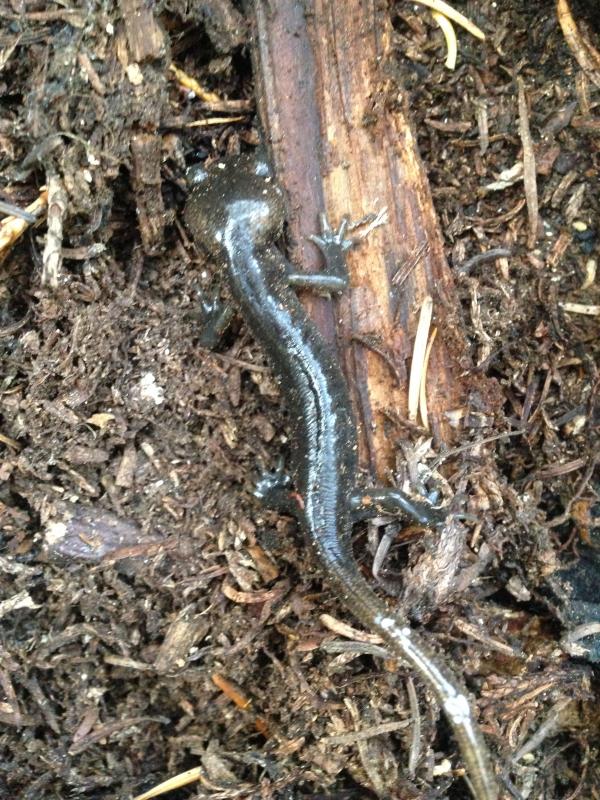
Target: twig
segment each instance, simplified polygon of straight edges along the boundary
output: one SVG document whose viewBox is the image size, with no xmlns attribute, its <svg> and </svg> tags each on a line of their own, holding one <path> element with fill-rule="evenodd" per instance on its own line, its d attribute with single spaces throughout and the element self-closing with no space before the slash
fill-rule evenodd
<svg viewBox="0 0 600 800">
<path fill-rule="evenodd" d="M 528 246 L 531 250 L 535 245 L 538 236 L 539 218 L 539 206 L 537 186 L 535 154 L 530 129 L 528 108 L 523 79 L 519 76 L 517 79 L 518 95 L 519 131 L 523 148 L 523 171 L 524 187 L 529 219 L 529 229 Z"/>
<path fill-rule="evenodd" d="M 223 787 L 207 786 L 207 782 L 203 778 L 203 768 L 195 767 L 170 778 L 156 785 L 149 790 L 137 796 L 132 800 L 150 800 L 160 795 L 182 787 L 196 781 L 202 782 L 207 788 L 218 789 Z"/>
<path fill-rule="evenodd" d="M 407 691 L 411 713 L 411 739 L 409 752 L 408 769 L 409 776 L 413 777 L 416 773 L 417 767 L 421 759 L 421 718 L 416 691 L 412 678 L 409 675 L 406 682 Z"/>
<path fill-rule="evenodd" d="M 351 340 L 363 345 L 380 356 L 387 365 L 394 376 L 398 385 L 402 385 L 402 379 L 399 371 L 393 359 L 392 355 L 385 350 L 380 344 L 373 340 L 373 337 L 352 333 Z"/>
<path fill-rule="evenodd" d="M 465 451 L 507 437 L 524 435 L 527 432 L 524 430 L 514 430 L 479 439 L 443 453 L 434 460 L 429 467 L 429 471 L 432 472 L 442 463 L 448 459 Z"/>
<path fill-rule="evenodd" d="M 248 100 L 232 100 L 224 99 L 218 95 L 203 88 L 196 79 L 190 76 L 173 64 L 170 64 L 169 70 L 177 81 L 186 89 L 194 93 L 199 100 L 211 111 L 226 112 L 232 112 L 249 111 L 252 107 L 252 102 Z"/>
<path fill-rule="evenodd" d="M 528 739 L 512 758 L 513 763 L 516 763 L 526 755 L 532 752 L 539 747 L 542 742 L 556 731 L 559 727 L 560 717 L 565 708 L 572 702 L 572 698 L 567 698 L 556 703 L 550 710 L 546 718 L 540 725 L 536 732 Z"/>
<path fill-rule="evenodd" d="M 586 304 L 567 302 L 560 302 L 559 305 L 564 311 L 583 315 L 594 316 L 600 316 L 600 305 Z"/>
<path fill-rule="evenodd" d="M 592 477 L 599 459 L 598 455 L 590 460 L 590 462 L 575 492 L 568 502 L 564 512 L 557 517 L 547 522 L 548 527 L 553 528 L 561 525 L 568 520 L 571 514 L 571 510 L 574 503 L 580 498 Z"/>
<path fill-rule="evenodd" d="M 11 203 L 0 200 L 0 213 L 21 218 L 27 222 L 32 223 L 36 221 L 37 217 L 33 214 Z"/>
<path fill-rule="evenodd" d="M 513 251 L 509 248 L 498 247 L 500 248 L 494 248 L 482 253 L 477 254 L 466 260 L 457 268 L 456 273 L 458 275 L 468 275 L 474 267 L 482 263 L 500 258 L 506 257 L 507 258 L 513 255 Z"/>
<path fill-rule="evenodd" d="M 412 723 L 406 719 L 400 721 L 383 723 L 365 728 L 360 731 L 356 731 L 345 734 L 338 734 L 325 737 L 319 739 L 319 744 L 332 745 L 349 745 L 354 744 L 360 741 L 366 741 L 371 738 L 404 729 Z"/>
<path fill-rule="evenodd" d="M 58 287 L 62 258 L 63 221 L 66 213 L 67 197 L 61 180 L 57 174 L 50 176 L 48 183 L 48 226 L 45 246 L 42 259 L 42 273 L 41 282 L 43 286 L 49 286 L 52 290 Z"/>
</svg>

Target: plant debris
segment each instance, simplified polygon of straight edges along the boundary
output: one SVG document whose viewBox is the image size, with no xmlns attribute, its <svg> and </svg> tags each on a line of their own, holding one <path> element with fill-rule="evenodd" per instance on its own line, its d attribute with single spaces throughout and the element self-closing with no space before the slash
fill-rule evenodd
<svg viewBox="0 0 600 800">
<path fill-rule="evenodd" d="M 0 618 L 1 798 L 131 798 L 182 775 L 196 782 L 172 797 L 340 797 L 465 798 L 459 760 L 430 694 L 353 623 L 314 565 L 293 521 L 258 506 L 251 491 L 260 468 L 290 451 L 284 405 L 263 355 L 239 323 L 217 354 L 201 346 L 199 303 L 218 288 L 218 269 L 191 242 L 181 222 L 186 165 L 257 143 L 247 19 L 230 0 L 142 7 L 131 2 L 75 8 L 15 2 L 3 6 L 0 39 L 2 203 L 14 215 L 0 221 Z M 429 531 L 405 529 L 393 536 L 377 578 L 462 674 L 479 699 L 480 718 L 507 785 L 533 799 L 600 798 L 600 741 L 595 674 L 600 657 L 598 463 L 600 311 L 598 275 L 600 209 L 597 32 L 577 4 L 487 0 L 468 4 L 473 24 L 486 33 L 485 42 L 462 36 L 454 72 L 445 69 L 446 40 L 428 11 L 401 0 L 392 4 L 395 63 L 387 75 L 408 98 L 461 300 L 455 323 L 469 342 L 470 395 L 449 421 L 461 431 L 459 448 L 435 454 L 415 420 L 390 414 L 390 433 L 398 445 L 397 483 L 419 484 L 427 468 L 463 516 L 441 542 Z M 355 554 L 367 571 L 379 549 L 381 522 L 356 532 Z M 426 418 L 427 398 L 415 390 L 415 405 Z"/>
</svg>

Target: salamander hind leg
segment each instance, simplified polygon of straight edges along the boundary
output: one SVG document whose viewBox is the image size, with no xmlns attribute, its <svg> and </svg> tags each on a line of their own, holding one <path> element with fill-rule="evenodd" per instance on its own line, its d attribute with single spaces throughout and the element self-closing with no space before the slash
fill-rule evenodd
<svg viewBox="0 0 600 800">
<path fill-rule="evenodd" d="M 346 252 L 353 246 L 354 240 L 345 237 L 349 222 L 344 219 L 337 230 L 332 229 L 325 215 L 321 215 L 321 235 L 312 235 L 308 238 L 319 248 L 325 261 L 325 269 L 318 273 L 299 273 L 291 271 L 288 275 L 288 282 L 290 286 L 328 293 L 336 293 L 344 291 L 348 285 L 348 273 L 346 261 Z"/>
<path fill-rule="evenodd" d="M 358 489 L 353 492 L 350 498 L 350 507 L 354 521 L 358 522 L 384 514 L 407 516 L 420 524 L 430 527 L 435 527 L 444 523 L 447 517 L 447 511 L 433 506 L 424 501 L 415 500 L 397 488 L 375 488 L 369 489 Z"/>
<path fill-rule="evenodd" d="M 275 469 L 263 471 L 255 485 L 253 494 L 266 507 L 294 517 L 299 517 L 301 513 L 301 506 L 300 497 L 291 489 L 291 477 L 284 471 L 283 459 L 279 459 Z"/>
</svg>

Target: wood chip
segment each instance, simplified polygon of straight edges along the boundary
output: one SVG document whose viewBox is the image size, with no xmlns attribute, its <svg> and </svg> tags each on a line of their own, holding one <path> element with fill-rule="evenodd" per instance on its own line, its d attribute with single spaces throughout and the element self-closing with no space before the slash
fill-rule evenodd
<svg viewBox="0 0 600 800">
<path fill-rule="evenodd" d="M 180 612 L 170 624 L 156 658 L 154 664 L 156 671 L 162 674 L 183 669 L 188 663 L 191 649 L 195 643 L 204 637 L 208 631 L 209 624 L 207 618 L 192 612 L 192 606 L 188 606 Z"/>
</svg>

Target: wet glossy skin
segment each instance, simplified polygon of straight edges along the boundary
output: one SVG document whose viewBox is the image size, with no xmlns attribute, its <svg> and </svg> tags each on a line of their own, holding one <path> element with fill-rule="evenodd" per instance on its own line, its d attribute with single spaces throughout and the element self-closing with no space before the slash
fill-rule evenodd
<svg viewBox="0 0 600 800">
<path fill-rule="evenodd" d="M 334 355 L 325 344 L 289 286 L 302 284 L 301 276 L 290 276 L 284 257 L 274 244 L 283 229 L 284 213 L 281 192 L 269 174 L 268 167 L 246 155 L 196 172 L 185 213 L 186 222 L 196 239 L 224 262 L 229 287 L 248 327 L 265 350 L 280 381 L 294 429 L 294 461 L 291 467 L 292 482 L 303 503 L 302 522 L 328 577 L 334 581 L 351 611 L 366 625 L 382 636 L 395 656 L 410 664 L 434 691 L 451 724 L 461 749 L 476 800 L 497 800 L 498 790 L 487 750 L 463 687 L 449 669 L 437 660 L 407 622 L 390 613 L 360 573 L 353 556 L 350 539 L 356 510 L 362 519 L 366 512 L 355 486 L 357 467 L 357 435 L 346 384 Z M 392 500 L 386 490 L 376 490 L 374 514 L 381 508 L 399 507 L 430 523 L 434 515 L 396 491 Z M 339 264 L 332 286 L 338 289 L 340 280 Z"/>
</svg>

